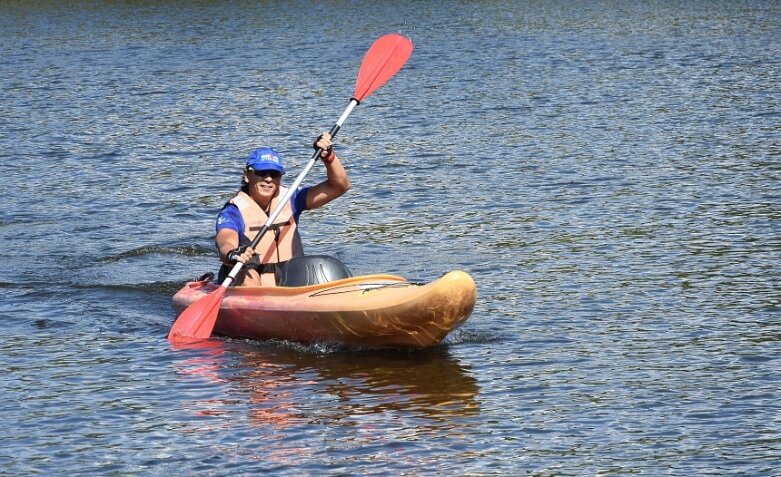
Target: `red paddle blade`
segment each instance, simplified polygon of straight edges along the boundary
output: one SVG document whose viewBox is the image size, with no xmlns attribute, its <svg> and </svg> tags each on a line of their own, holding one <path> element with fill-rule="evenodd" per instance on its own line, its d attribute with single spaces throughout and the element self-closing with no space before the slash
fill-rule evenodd
<svg viewBox="0 0 781 477">
<path fill-rule="evenodd" d="M 192 304 L 182 312 L 175 322 L 169 334 L 168 339 L 170 343 L 186 343 L 209 338 L 213 330 L 219 310 L 219 306 L 226 291 L 227 287 L 222 286 L 205 297 Z"/>
<path fill-rule="evenodd" d="M 389 34 L 381 37 L 374 42 L 366 54 L 360 68 L 355 89 L 354 98 L 361 101 L 382 85 L 400 70 L 412 53 L 413 45 L 409 39 L 399 34 Z"/>
</svg>

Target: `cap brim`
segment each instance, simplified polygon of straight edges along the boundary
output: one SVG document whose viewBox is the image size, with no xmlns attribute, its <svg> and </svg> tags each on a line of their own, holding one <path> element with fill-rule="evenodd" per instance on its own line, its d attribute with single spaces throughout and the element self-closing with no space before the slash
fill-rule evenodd
<svg viewBox="0 0 781 477">
<path fill-rule="evenodd" d="M 282 173 L 280 174 L 285 174 L 284 168 L 277 164 L 269 162 L 262 162 L 260 163 L 253 163 L 247 164 L 246 168 L 260 171 L 263 170 L 272 170 Z"/>
</svg>

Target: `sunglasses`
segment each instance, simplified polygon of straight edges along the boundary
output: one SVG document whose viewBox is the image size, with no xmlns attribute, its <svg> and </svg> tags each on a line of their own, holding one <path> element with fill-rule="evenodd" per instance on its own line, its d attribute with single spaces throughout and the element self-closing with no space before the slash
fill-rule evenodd
<svg viewBox="0 0 781 477">
<path fill-rule="evenodd" d="M 266 178 L 264 177 L 269 176 L 273 179 L 277 179 L 281 177 L 282 173 L 278 171 L 272 170 L 251 170 L 252 174 L 257 177 L 262 178 Z"/>
</svg>

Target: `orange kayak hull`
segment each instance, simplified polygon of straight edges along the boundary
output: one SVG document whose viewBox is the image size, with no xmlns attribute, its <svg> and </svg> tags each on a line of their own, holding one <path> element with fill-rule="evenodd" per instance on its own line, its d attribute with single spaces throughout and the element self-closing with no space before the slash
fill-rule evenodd
<svg viewBox="0 0 781 477">
<path fill-rule="evenodd" d="M 370 275 L 354 277 L 306 287 L 233 287 L 228 289 L 221 303 L 214 332 L 223 336 L 261 340 L 277 339 L 308 343 L 327 343 L 374 347 L 408 347 L 423 348 L 438 345 L 449 332 L 463 324 L 473 311 L 477 295 L 475 283 L 469 275 L 461 271 L 453 271 L 430 283 L 423 285 L 412 284 L 400 277 L 389 275 Z M 218 284 L 202 281 L 187 283 L 172 299 L 178 313 L 216 289 Z"/>
</svg>

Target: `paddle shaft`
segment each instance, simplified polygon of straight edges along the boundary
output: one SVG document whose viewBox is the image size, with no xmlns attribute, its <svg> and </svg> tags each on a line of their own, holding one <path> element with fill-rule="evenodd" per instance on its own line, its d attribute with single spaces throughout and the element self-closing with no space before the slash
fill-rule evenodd
<svg viewBox="0 0 781 477">
<path fill-rule="evenodd" d="M 284 207 L 301 184 L 312 168 L 323 151 L 323 148 L 318 148 L 304 167 L 302 171 L 291 185 L 286 193 L 272 212 L 261 229 L 252 241 L 249 247 L 254 249 L 269 229 Z M 353 110 L 359 103 L 358 99 L 352 98 L 348 106 L 329 132 L 332 138 L 336 136 L 342 125 Z M 234 280 L 245 264 L 238 261 L 220 286 L 228 287 Z"/>
</svg>

